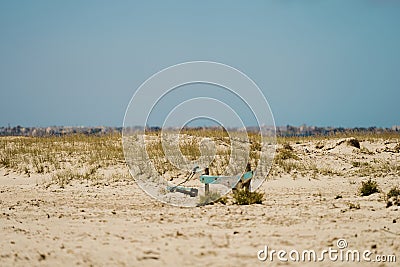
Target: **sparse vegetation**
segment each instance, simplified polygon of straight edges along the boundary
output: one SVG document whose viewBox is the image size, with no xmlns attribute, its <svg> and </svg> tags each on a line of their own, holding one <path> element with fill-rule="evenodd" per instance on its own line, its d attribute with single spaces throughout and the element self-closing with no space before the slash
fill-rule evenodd
<svg viewBox="0 0 400 267">
<path fill-rule="evenodd" d="M 71 169 L 84 173 L 95 165 L 101 168 L 111 167 L 118 163 L 123 163 L 124 159 L 121 142 L 121 135 L 117 134 L 101 135 L 75 135 L 39 137 L 0 137 L 0 166 L 10 170 L 30 176 L 35 173 L 44 174 L 51 173 L 54 180 L 68 182 L 68 179 L 57 178 L 58 173 Z M 341 139 L 349 145 L 355 147 L 362 141 L 374 142 L 378 140 L 387 139 L 391 152 L 400 150 L 399 136 L 392 133 L 377 134 L 355 133 L 330 136 L 296 137 L 278 137 L 277 141 L 279 145 L 271 172 L 271 176 L 279 176 L 286 172 L 294 178 L 299 176 L 316 178 L 320 175 L 345 175 L 361 177 L 378 177 L 400 174 L 400 165 L 395 158 L 385 159 L 370 156 L 385 150 L 374 149 L 372 153 L 364 146 L 355 152 L 356 157 L 344 163 L 350 163 L 350 167 L 346 165 L 339 167 L 316 160 L 321 155 L 327 154 L 336 140 Z M 215 143 L 216 154 L 209 167 L 211 175 L 221 175 L 229 163 L 231 156 L 231 139 L 224 129 L 184 129 L 179 133 L 184 136 L 179 144 L 179 148 L 184 156 L 191 160 L 198 159 L 201 152 L 201 142 L 202 138 L 208 138 Z M 162 146 L 159 132 L 148 132 L 146 138 L 146 148 L 151 161 L 156 167 L 159 174 L 177 177 L 184 177 L 186 173 L 181 172 L 166 159 Z M 256 133 L 248 133 L 248 144 L 250 151 L 250 162 L 253 168 L 257 168 L 257 161 L 260 155 L 261 145 L 261 136 Z M 147 163 L 137 167 L 141 173 L 146 172 Z M 86 179 L 76 175 L 72 175 L 73 179 Z M 102 175 L 92 175 L 90 177 L 98 177 Z M 340 154 L 337 158 L 340 160 Z"/>
<path fill-rule="evenodd" d="M 317 168 L 318 173 L 324 175 L 330 176 L 337 175 L 341 175 L 341 173 L 336 171 L 332 168 L 328 167 L 323 167 L 318 169 Z"/>
<path fill-rule="evenodd" d="M 121 143 L 121 139 L 120 135 L 114 134 L 100 136 L 92 135 L 70 135 L 58 137 L 54 136 L 48 137 L 8 137 L 0 138 L 0 166 L 12 169 L 14 171 L 22 173 L 47 173 L 68 168 L 71 164 L 75 164 L 79 167 L 83 167 L 98 164 L 104 167 L 111 166 L 118 162 L 123 162 L 124 158 Z"/>
<path fill-rule="evenodd" d="M 207 195 L 200 195 L 200 197 L 198 206 L 202 206 L 206 205 L 211 204 L 219 200 L 221 196 L 219 192 L 214 191 L 210 191 Z"/>
<path fill-rule="evenodd" d="M 304 170 L 305 166 L 300 163 L 293 161 L 277 160 L 277 162 L 278 166 L 282 168 L 284 172 L 289 173 L 290 173 L 295 170 L 300 171 Z"/>
<path fill-rule="evenodd" d="M 348 202 L 347 204 L 350 210 L 351 209 L 360 209 L 360 204 L 358 203 L 354 203 Z"/>
<path fill-rule="evenodd" d="M 373 155 L 374 153 L 367 149 L 368 148 L 363 147 L 360 149 L 360 153 L 366 154 L 369 155 Z"/>
<path fill-rule="evenodd" d="M 400 170 L 400 165 L 395 162 L 390 162 L 377 159 L 372 160 L 374 161 L 368 162 L 361 162 L 360 165 L 362 168 L 357 169 L 355 172 L 356 175 L 363 176 L 369 176 L 373 175 L 376 177 L 382 177 L 386 176 L 390 174 L 399 174 Z"/>
<path fill-rule="evenodd" d="M 179 149 L 183 156 L 189 160 L 197 160 L 201 155 L 201 142 L 204 138 L 208 138 L 212 142 L 219 144 L 222 146 L 216 147 L 215 156 L 209 166 L 210 174 L 215 175 L 220 175 L 222 170 L 224 170 L 229 165 L 229 161 L 231 154 L 231 143 L 229 135 L 225 129 L 213 129 L 197 130 L 189 128 L 184 128 L 179 133 L 180 136 L 179 141 Z M 162 145 L 161 132 L 148 132 L 146 135 L 146 150 L 152 163 L 153 163 L 158 173 L 162 175 L 168 172 L 176 174 L 180 171 L 176 167 L 167 160 Z M 251 143 L 251 149 L 261 149 L 259 137 L 258 139 L 256 134 L 250 134 L 249 138 Z M 250 155 L 254 165 L 257 165 L 256 160 L 259 156 L 256 152 L 260 150 L 251 150 Z"/>
<path fill-rule="evenodd" d="M 369 163 L 367 162 L 353 161 L 352 163 L 353 167 L 365 167 L 369 166 Z"/>
<path fill-rule="evenodd" d="M 51 173 L 51 182 L 63 187 L 68 184 L 73 180 L 93 180 L 103 176 L 95 174 L 100 167 L 107 167 L 112 166 L 119 162 L 124 162 L 120 135 L 115 134 L 101 136 L 93 135 L 74 135 L 42 137 L 4 137 L 0 138 L 0 167 L 4 167 L 16 172 L 25 174 L 29 176 L 35 173 L 42 174 Z"/>
<path fill-rule="evenodd" d="M 71 181 L 76 180 L 84 180 L 88 181 L 97 179 L 95 175 L 100 165 L 96 165 L 98 166 L 91 166 L 88 170 L 80 172 L 81 171 L 76 170 L 72 170 L 68 168 L 63 170 L 54 172 L 51 177 L 52 177 L 52 181 L 59 185 L 62 189 L 66 185 L 70 184 Z"/>
<path fill-rule="evenodd" d="M 79 175 L 76 173 L 72 172 L 72 170 L 68 169 L 66 170 L 60 171 L 53 174 L 52 177 L 52 181 L 59 185 L 62 188 L 66 187 L 64 186 L 70 184 L 70 182 L 74 179 L 79 178 Z"/>
<path fill-rule="evenodd" d="M 361 196 L 368 196 L 375 193 L 378 193 L 379 191 L 377 182 L 371 179 L 370 179 L 366 181 L 363 181 L 359 190 Z"/>
</svg>

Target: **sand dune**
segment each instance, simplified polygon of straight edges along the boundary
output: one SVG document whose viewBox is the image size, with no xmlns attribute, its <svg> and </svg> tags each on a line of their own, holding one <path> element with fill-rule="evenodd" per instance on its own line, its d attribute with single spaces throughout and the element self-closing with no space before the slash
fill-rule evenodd
<svg viewBox="0 0 400 267">
<path fill-rule="evenodd" d="M 63 188 L 56 184 L 49 184 L 50 174 L 33 174 L 29 177 L 4 168 L 0 169 L 0 266 L 24 266 L 28 265 L 61 266 L 79 265 L 90 266 L 259 266 L 299 265 L 291 261 L 284 263 L 277 260 L 262 262 L 257 258 L 257 252 L 267 245 L 270 249 L 301 250 L 312 249 L 316 251 L 337 247 L 336 241 L 342 238 L 348 242 L 348 249 L 371 250 L 373 254 L 397 255 L 400 262 L 400 206 L 386 207 L 385 194 L 392 187 L 400 184 L 398 152 L 392 151 L 398 140 L 362 141 L 361 146 L 373 153 L 363 153 L 338 139 L 325 141 L 323 147 L 317 148 L 318 140 L 311 140 L 291 145 L 299 158 L 294 169 L 288 172 L 278 164 L 259 190 L 265 192 L 264 203 L 246 206 L 216 204 L 193 208 L 180 208 L 167 205 L 152 199 L 139 189 L 133 180 L 126 178 L 115 180 L 105 179 L 94 183 L 90 181 L 74 181 Z M 361 182 L 370 177 L 376 179 L 382 192 L 362 197 L 358 193 Z M 388 169 L 367 168 L 361 169 L 364 161 L 373 164 L 374 160 L 388 163 Z M 308 266 L 333 266 L 332 261 L 306 263 Z M 339 266 L 360 266 L 366 263 L 335 262 Z M 126 173 L 126 167 L 122 162 L 112 167 Z M 303 166 L 317 165 L 307 169 L 297 167 L 300 161 Z M 396 263 L 380 263 L 379 266 L 396 266 Z"/>
</svg>

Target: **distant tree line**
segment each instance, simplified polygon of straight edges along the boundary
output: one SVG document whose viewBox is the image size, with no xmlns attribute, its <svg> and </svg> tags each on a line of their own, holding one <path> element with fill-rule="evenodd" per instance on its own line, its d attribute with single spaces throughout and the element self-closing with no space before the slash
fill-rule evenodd
<svg viewBox="0 0 400 267">
<path fill-rule="evenodd" d="M 61 136 L 71 134 L 100 135 L 114 133 L 122 133 L 122 127 L 110 127 L 106 126 L 90 127 L 59 126 L 43 127 L 23 127 L 18 125 L 14 127 L 0 127 L 0 136 Z M 329 135 L 333 135 L 343 133 L 373 133 L 380 134 L 378 133 L 396 132 L 400 133 L 400 126 L 394 126 L 390 128 L 368 127 L 356 127 L 352 128 L 334 127 L 321 127 L 301 125 L 302 126 L 295 126 L 288 125 L 284 126 L 276 126 L 276 132 L 277 136 L 313 136 L 320 135 L 324 136 Z M 216 129 L 220 130 L 224 128 L 220 127 L 194 127 L 189 129 L 201 131 L 204 130 Z M 161 128 L 157 126 L 147 126 L 144 130 L 151 132 L 156 132 L 161 131 Z M 246 130 L 252 132 L 259 132 L 259 127 L 247 127 Z M 136 126 L 127 129 L 132 131 L 143 130 L 143 127 Z M 270 131 L 273 131 L 273 127 L 266 128 Z"/>
</svg>

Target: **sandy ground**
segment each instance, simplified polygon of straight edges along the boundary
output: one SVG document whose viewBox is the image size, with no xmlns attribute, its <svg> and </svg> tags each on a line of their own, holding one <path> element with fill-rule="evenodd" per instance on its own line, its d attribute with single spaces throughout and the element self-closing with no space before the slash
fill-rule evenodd
<svg viewBox="0 0 400 267">
<path fill-rule="evenodd" d="M 99 183 L 95 186 L 84 182 L 74 182 L 63 189 L 56 185 L 45 186 L 49 176 L 36 174 L 29 177 L 0 168 L 0 266 L 69 266 L 73 265 L 94 266 L 257 266 L 304 265 L 296 262 L 281 262 L 276 258 L 271 262 L 269 257 L 264 263 L 257 258 L 257 252 L 265 247 L 275 250 L 315 250 L 319 255 L 322 250 L 337 249 L 337 239 L 345 239 L 349 245 L 346 249 L 372 252 L 371 260 L 378 254 L 397 256 L 397 263 L 373 263 L 368 266 L 397 266 L 400 261 L 400 207 L 394 206 L 387 208 L 383 193 L 378 193 L 362 198 L 357 192 L 364 177 L 341 175 L 310 177 L 285 174 L 269 178 L 259 189 L 265 193 L 265 201 L 261 204 L 246 206 L 217 204 L 193 208 L 180 208 L 167 205 L 152 199 L 139 189 L 133 180 L 125 179 L 119 181 Z M 399 185 L 399 175 L 388 175 L 377 178 L 381 190 L 387 192 L 393 185 Z M 327 256 L 324 262 L 307 263 L 307 266 L 360 266 L 366 263 L 331 262 Z M 326 159 L 331 157 L 334 149 L 327 148 L 326 153 Z M 349 203 L 353 203 L 361 208 L 350 208 Z M 343 151 L 339 149 L 336 153 L 343 155 Z M 118 168 L 124 170 L 125 166 L 121 164 Z M 304 149 L 299 145 L 296 150 Z"/>
</svg>

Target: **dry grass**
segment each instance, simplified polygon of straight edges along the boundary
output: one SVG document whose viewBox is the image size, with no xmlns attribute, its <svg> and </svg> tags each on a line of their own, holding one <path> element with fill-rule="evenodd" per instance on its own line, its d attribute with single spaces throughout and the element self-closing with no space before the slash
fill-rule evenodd
<svg viewBox="0 0 400 267">
<path fill-rule="evenodd" d="M 179 144 L 179 148 L 183 156 L 189 160 L 197 160 L 201 155 L 201 143 L 204 138 L 208 138 L 217 145 L 215 156 L 209 167 L 211 175 L 220 175 L 224 169 L 228 166 L 231 153 L 231 144 L 229 134 L 223 129 L 207 129 L 203 130 L 183 129 L 180 133 Z M 146 132 L 146 150 L 158 173 L 162 175 L 168 172 L 176 174 L 180 171 L 169 162 L 165 160 L 166 158 L 162 145 L 161 136 L 161 132 L 156 132 Z M 256 159 L 259 155 L 253 151 L 253 158 Z"/>
<path fill-rule="evenodd" d="M 28 175 L 35 173 L 45 174 L 50 172 L 54 180 L 61 185 L 67 184 L 72 180 L 89 180 L 102 175 L 97 171 L 90 171 L 114 166 L 125 162 L 121 143 L 121 135 L 116 134 L 98 136 L 92 135 L 70 135 L 59 137 L 0 137 L 0 166 L 10 170 Z M 294 179 L 298 175 L 316 177 L 320 175 L 345 175 L 367 177 L 373 176 L 379 177 L 391 174 L 400 174 L 400 165 L 398 160 L 384 160 L 377 157 L 378 152 L 367 149 L 363 142 L 367 141 L 372 144 L 380 140 L 390 140 L 393 153 L 398 153 L 400 145 L 400 135 L 395 133 L 372 134 L 368 133 L 348 133 L 329 136 L 299 137 L 277 137 L 278 148 L 272 170 L 270 175 L 277 176 L 288 172 Z M 210 174 L 219 176 L 228 164 L 231 156 L 231 139 L 226 131 L 222 129 L 184 129 L 179 133 L 184 137 L 180 139 L 179 147 L 183 155 L 190 160 L 198 159 L 201 154 L 201 141 L 206 137 L 216 144 L 216 154 L 210 166 Z M 359 141 L 361 149 L 354 152 L 356 157 L 348 162 L 351 168 L 344 171 L 336 169 L 329 165 L 321 165 L 321 162 L 309 159 L 308 153 L 301 150 L 302 145 L 310 144 L 311 149 L 315 149 L 315 155 L 323 154 L 328 142 L 345 138 L 352 137 Z M 161 143 L 160 132 L 147 132 L 146 137 L 146 150 L 157 171 L 162 175 L 168 172 L 180 172 L 166 159 Z M 250 149 L 250 161 L 253 169 L 257 167 L 261 146 L 261 136 L 256 133 L 248 133 L 248 145 Z M 238 135 L 247 133 L 237 133 Z"/>
<path fill-rule="evenodd" d="M 277 137 L 278 147 L 277 152 L 271 174 L 274 176 L 280 176 L 286 173 L 295 178 L 299 175 L 304 176 L 310 176 L 316 179 L 319 175 L 328 176 L 332 176 L 343 175 L 365 177 L 383 177 L 387 175 L 400 175 L 400 165 L 398 160 L 392 156 L 382 156 L 382 152 L 398 153 L 400 134 L 392 132 L 385 132 L 381 134 L 353 132 L 351 133 L 343 133 L 327 136 L 289 137 Z M 339 144 L 341 142 L 346 142 L 347 146 L 356 148 L 349 154 L 345 154 L 329 151 L 332 147 L 333 143 Z M 382 144 L 379 150 L 372 150 L 365 147 L 365 143 L 370 144 L 369 147 L 374 144 Z M 384 147 L 385 144 L 390 147 Z M 332 158 L 336 158 L 335 162 Z"/>
<path fill-rule="evenodd" d="M 99 136 L 89 135 L 70 135 L 59 137 L 54 136 L 50 137 L 0 137 L 0 166 L 19 173 L 23 173 L 29 176 L 34 173 L 44 174 L 51 173 L 54 181 L 62 186 L 74 179 L 89 179 L 89 176 L 94 176 L 95 172 L 93 169 L 104 168 L 124 162 L 121 141 L 121 136 L 116 134 Z"/>
</svg>

